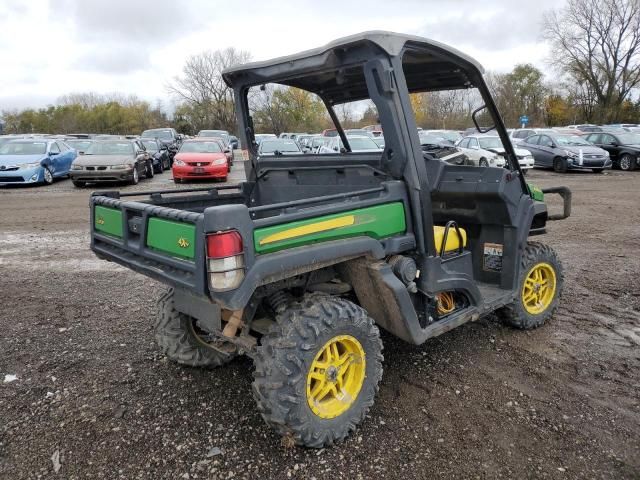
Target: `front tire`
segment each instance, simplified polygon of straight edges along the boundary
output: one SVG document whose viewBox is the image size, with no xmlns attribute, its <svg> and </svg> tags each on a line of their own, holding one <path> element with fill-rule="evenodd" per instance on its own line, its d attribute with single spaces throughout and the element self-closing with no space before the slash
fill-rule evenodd
<svg viewBox="0 0 640 480">
<path fill-rule="evenodd" d="M 53 184 L 54 178 L 53 180 L 53 175 L 50 169 L 46 166 L 44 166 L 43 169 L 43 180 L 44 184 L 49 185 Z"/>
<path fill-rule="evenodd" d="M 506 324 L 525 330 L 537 328 L 543 325 L 553 314 L 558 305 L 563 287 L 563 267 L 555 252 L 550 246 L 537 242 L 529 242 L 522 255 L 516 299 L 510 304 L 500 309 L 496 312 Z"/>
<path fill-rule="evenodd" d="M 146 163 L 145 174 L 145 178 L 150 179 L 154 177 L 154 168 L 153 163 L 154 162 L 150 161 Z"/>
<path fill-rule="evenodd" d="M 628 154 L 625 154 L 620 157 L 619 164 L 620 169 L 624 171 L 631 171 L 635 170 L 636 166 L 636 161 L 634 157 Z"/>
<path fill-rule="evenodd" d="M 137 185 L 139 182 L 139 175 L 138 168 L 137 164 L 133 167 L 132 177 L 129 181 L 130 184 L 133 185 Z"/>
<path fill-rule="evenodd" d="M 567 166 L 567 162 L 566 158 L 556 157 L 553 162 L 553 167 L 555 172 L 558 173 L 566 173 L 568 168 Z"/>
<path fill-rule="evenodd" d="M 235 353 L 223 353 L 215 349 L 200 337 L 200 332 L 195 323 L 194 319 L 174 309 L 173 289 L 169 289 L 158 301 L 158 310 L 154 327 L 155 339 L 162 352 L 171 360 L 179 364 L 192 367 L 201 367 L 212 368 L 226 364 L 235 357 Z"/>
<path fill-rule="evenodd" d="M 288 440 L 296 444 L 316 448 L 331 445 L 346 438 L 364 418 L 374 401 L 382 375 L 382 344 L 377 327 L 364 309 L 344 299 L 321 295 L 310 295 L 286 310 L 268 334 L 263 337 L 254 360 L 255 366 L 253 390 L 259 411 L 265 421 Z"/>
<path fill-rule="evenodd" d="M 479 166 L 482 167 L 489 167 L 488 161 L 484 158 L 481 158 L 479 161 Z"/>
</svg>

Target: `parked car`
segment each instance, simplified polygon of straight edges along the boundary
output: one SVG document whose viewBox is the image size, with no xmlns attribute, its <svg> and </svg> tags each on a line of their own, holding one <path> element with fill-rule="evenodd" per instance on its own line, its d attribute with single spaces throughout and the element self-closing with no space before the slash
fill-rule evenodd
<svg viewBox="0 0 640 480">
<path fill-rule="evenodd" d="M 456 145 L 469 159 L 473 165 L 481 167 L 504 167 L 506 163 L 505 159 L 494 151 L 489 149 L 502 148 L 502 144 L 498 137 L 478 135 L 461 138 Z M 495 142 L 494 138 L 498 138 L 498 142 Z"/>
<path fill-rule="evenodd" d="M 231 148 L 235 150 L 240 148 L 240 143 L 238 137 L 237 137 L 233 135 L 229 135 L 229 143 Z"/>
<path fill-rule="evenodd" d="M 319 153 L 320 148 L 326 144 L 329 140 L 332 137 L 328 137 L 318 136 L 319 137 L 314 137 L 309 141 L 310 152 L 315 154 Z"/>
<path fill-rule="evenodd" d="M 224 130 L 200 130 L 197 135 L 197 137 L 216 138 L 225 138 L 227 141 L 228 144 L 229 142 L 230 133 L 228 131 Z"/>
<path fill-rule="evenodd" d="M 75 138 L 69 138 L 65 140 L 65 143 L 76 150 L 80 154 L 85 152 L 88 148 L 95 140 L 78 138 L 74 137 Z"/>
<path fill-rule="evenodd" d="M 169 147 L 174 146 L 176 150 L 180 145 L 182 137 L 180 136 L 174 128 L 158 128 L 156 129 L 151 129 L 143 131 L 140 137 L 144 139 L 146 138 L 153 139 L 157 139 Z"/>
<path fill-rule="evenodd" d="M 39 183 L 52 184 L 54 180 L 68 175 L 72 164 L 77 155 L 76 151 L 67 145 L 61 140 L 41 139 L 12 139 L 0 145 L 0 185 L 17 184 L 35 184 Z"/>
<path fill-rule="evenodd" d="M 615 133 L 604 132 L 600 133 L 593 133 L 589 134 L 584 137 L 587 141 L 608 152 L 612 163 L 612 167 L 627 171 L 634 170 L 640 166 L 640 134 L 634 133 Z"/>
<path fill-rule="evenodd" d="M 453 145 L 442 137 L 440 136 L 432 135 L 423 130 L 419 130 L 418 133 L 420 143 L 424 158 L 427 159 L 437 159 L 455 165 L 473 165 L 461 149 Z"/>
<path fill-rule="evenodd" d="M 451 145 L 455 145 L 462 137 L 457 131 L 449 130 L 427 130 L 426 133 L 429 134 L 444 138 L 447 141 L 451 143 Z"/>
<path fill-rule="evenodd" d="M 373 138 L 373 141 L 377 144 L 380 149 L 384 149 L 385 147 L 385 141 L 384 136 L 377 136 Z"/>
<path fill-rule="evenodd" d="M 275 139 L 264 139 L 260 144 L 258 150 L 258 156 L 279 156 L 285 154 L 299 154 L 303 153 L 297 143 L 291 139 L 281 138 Z"/>
<path fill-rule="evenodd" d="M 358 135 L 348 135 L 347 138 L 352 153 L 368 152 L 383 151 L 370 136 Z M 328 142 L 319 149 L 319 153 L 332 153 L 339 152 L 343 153 L 346 152 L 342 139 L 338 136 L 332 138 Z"/>
<path fill-rule="evenodd" d="M 345 134 L 349 136 L 367 136 L 371 138 L 375 138 L 374 137 L 373 133 L 367 130 L 363 129 L 345 129 Z"/>
<path fill-rule="evenodd" d="M 140 140 L 123 140 L 96 141 L 91 144 L 85 152 L 73 161 L 70 174 L 73 184 L 77 187 L 83 187 L 88 183 L 111 182 L 121 182 L 125 181 L 133 185 L 137 184 L 142 177 L 153 178 L 153 168 L 151 159 Z"/>
<path fill-rule="evenodd" d="M 497 154 L 504 157 L 505 153 L 505 149 L 499 136 L 495 135 L 483 135 L 477 137 L 480 145 L 480 148 Z M 530 151 L 522 148 L 514 148 L 520 167 L 520 168 L 525 175 L 528 170 L 532 169 L 534 165 L 534 158 Z"/>
<path fill-rule="evenodd" d="M 261 141 L 265 139 L 274 139 L 279 138 L 274 134 L 256 134 L 254 135 L 255 143 L 260 146 Z"/>
<path fill-rule="evenodd" d="M 225 146 L 220 139 L 207 138 L 203 137 L 184 141 L 174 159 L 172 168 L 174 183 L 180 183 L 187 180 L 196 180 L 213 179 L 226 181 L 230 170 L 230 165 L 229 160 L 225 152 Z"/>
<path fill-rule="evenodd" d="M 322 136 L 329 137 L 339 136 L 338 135 L 337 129 L 333 128 L 329 128 L 331 129 L 326 129 L 322 131 Z"/>
<path fill-rule="evenodd" d="M 579 130 L 584 133 L 599 132 L 603 131 L 603 127 L 590 124 L 583 124 L 581 125 L 577 125 L 575 129 Z"/>
<path fill-rule="evenodd" d="M 534 157 L 534 165 L 538 167 L 551 168 L 560 173 L 573 169 L 590 169 L 594 172 L 599 173 L 605 169 L 611 167 L 611 160 L 607 151 L 593 145 L 580 136 L 574 135 L 562 135 L 551 133 L 531 135 L 519 145 L 531 151 Z"/>
<path fill-rule="evenodd" d="M 553 129 L 543 129 L 526 128 L 522 129 L 514 129 L 510 136 L 513 146 L 517 145 L 525 139 L 530 136 L 537 134 L 549 133 L 553 133 Z"/>
<path fill-rule="evenodd" d="M 168 146 L 164 144 L 156 139 L 141 139 L 141 142 L 151 158 L 153 167 L 154 173 L 162 173 L 166 170 L 170 169 L 172 164 L 172 159 L 169 153 Z"/>
<path fill-rule="evenodd" d="M 374 137 L 378 137 L 383 136 L 383 131 L 381 125 L 377 124 L 379 125 L 371 125 L 363 127 L 362 129 L 367 131 L 371 133 Z"/>
<path fill-rule="evenodd" d="M 194 139 L 198 139 L 217 140 L 221 144 L 224 152 L 228 160 L 230 166 L 233 165 L 234 159 L 234 154 L 232 149 L 229 143 L 229 136 L 223 136 L 203 137 L 199 136 Z"/>
</svg>

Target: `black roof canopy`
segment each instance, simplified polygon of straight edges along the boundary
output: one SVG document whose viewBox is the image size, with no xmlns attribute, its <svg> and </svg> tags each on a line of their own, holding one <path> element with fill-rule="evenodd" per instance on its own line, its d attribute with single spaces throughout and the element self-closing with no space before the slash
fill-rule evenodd
<svg viewBox="0 0 640 480">
<path fill-rule="evenodd" d="M 378 56 L 396 57 L 403 54 L 403 68 L 409 92 L 435 91 L 468 88 L 474 86 L 474 79 L 483 74 L 482 66 L 470 57 L 442 43 L 420 37 L 383 31 L 370 31 L 335 40 L 322 47 L 271 60 L 245 64 L 225 69 L 222 74 L 226 84 L 233 88 L 254 86 L 266 83 L 275 83 L 300 88 L 317 94 L 332 105 L 369 98 L 362 66 L 367 61 Z"/>
</svg>

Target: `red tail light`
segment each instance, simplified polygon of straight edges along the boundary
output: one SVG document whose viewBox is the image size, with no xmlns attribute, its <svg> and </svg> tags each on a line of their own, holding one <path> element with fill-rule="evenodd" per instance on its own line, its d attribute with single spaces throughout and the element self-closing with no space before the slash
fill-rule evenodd
<svg viewBox="0 0 640 480">
<path fill-rule="evenodd" d="M 244 259 L 242 238 L 239 232 L 235 230 L 212 234 L 207 235 L 207 268 L 209 275 L 209 285 L 212 291 L 224 291 L 233 289 L 238 287 L 244 278 Z"/>
<path fill-rule="evenodd" d="M 242 237 L 238 231 L 233 230 L 225 232 L 207 235 L 207 258 L 222 258 L 242 254 L 243 252 L 243 248 Z"/>
</svg>

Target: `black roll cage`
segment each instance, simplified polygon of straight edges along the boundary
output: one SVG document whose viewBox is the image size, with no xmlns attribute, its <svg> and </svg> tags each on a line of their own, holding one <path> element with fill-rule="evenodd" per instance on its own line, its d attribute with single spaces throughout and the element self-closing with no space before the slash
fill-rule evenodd
<svg viewBox="0 0 640 480">
<path fill-rule="evenodd" d="M 253 121 L 249 113 L 248 94 L 250 88 L 268 83 L 276 83 L 303 89 L 320 96 L 346 148 L 350 150 L 347 138 L 333 108 L 334 105 L 370 98 L 376 106 L 385 135 L 385 147 L 379 168 L 397 179 L 403 179 L 407 184 L 416 236 L 416 245 L 420 255 L 437 256 L 432 230 L 424 227 L 433 225 L 431 192 L 435 187 L 430 184 L 421 147 L 416 134 L 417 128 L 410 101 L 409 93 L 455 89 L 477 88 L 494 123 L 495 128 L 505 148 L 505 157 L 511 171 L 518 175 L 523 193 L 528 193 L 528 188 L 501 117 L 484 80 L 482 67 L 469 57 L 445 45 L 423 38 L 386 32 L 367 32 L 337 40 L 321 48 L 278 59 L 233 67 L 222 72 L 225 82 L 234 89 L 236 107 L 243 143 L 248 146 L 251 164 L 247 179 L 255 180 L 259 166 L 255 144 Z M 301 158 L 301 166 L 310 162 L 309 157 Z M 359 69 L 363 72 L 360 76 L 353 71 Z"/>
</svg>

